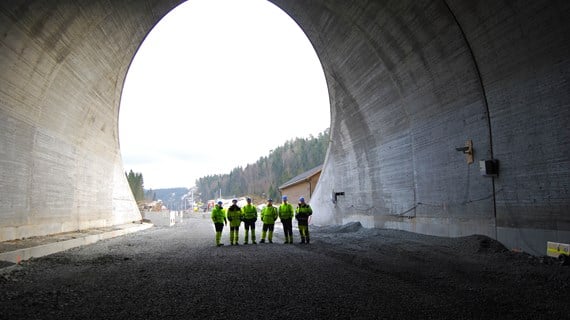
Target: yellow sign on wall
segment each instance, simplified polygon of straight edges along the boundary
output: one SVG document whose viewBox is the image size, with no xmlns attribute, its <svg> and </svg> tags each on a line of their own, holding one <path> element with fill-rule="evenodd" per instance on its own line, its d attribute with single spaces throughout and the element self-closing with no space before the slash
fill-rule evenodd
<svg viewBox="0 0 570 320">
<path fill-rule="evenodd" d="M 553 242 L 547 242 L 547 254 L 548 256 L 557 258 L 562 254 L 568 256 L 570 255 L 569 253 L 570 249 L 570 245 L 568 244 Z"/>
</svg>

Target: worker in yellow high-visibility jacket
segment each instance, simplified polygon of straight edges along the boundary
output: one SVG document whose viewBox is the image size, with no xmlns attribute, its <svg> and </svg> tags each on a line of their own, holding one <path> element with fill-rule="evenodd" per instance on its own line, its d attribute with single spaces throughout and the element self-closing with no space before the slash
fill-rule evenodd
<svg viewBox="0 0 570 320">
<path fill-rule="evenodd" d="M 211 218 L 214 224 L 216 232 L 216 238 L 215 236 L 217 246 L 222 246 L 221 240 L 222 232 L 224 225 L 227 225 L 226 215 L 225 211 L 222 206 L 222 201 L 218 201 L 216 205 L 214 207 L 211 214 Z"/>
<path fill-rule="evenodd" d="M 267 205 L 261 212 L 261 220 L 263 221 L 262 236 L 260 243 L 265 243 L 266 234 L 268 237 L 268 242 L 273 243 L 272 239 L 273 237 L 274 225 L 275 221 L 278 217 L 278 209 L 273 206 L 273 202 L 270 197 L 267 201 Z"/>
<path fill-rule="evenodd" d="M 241 208 L 237 204 L 237 199 L 232 199 L 232 205 L 228 208 L 227 213 L 227 218 L 230 224 L 230 241 L 231 245 L 238 245 L 239 232 L 239 228 L 243 219 L 242 214 Z"/>
<path fill-rule="evenodd" d="M 309 204 L 306 203 L 304 197 L 300 197 L 298 205 L 296 211 L 295 217 L 298 222 L 298 226 L 302 244 L 306 243 L 308 244 L 310 243 L 310 239 L 308 223 L 309 217 L 313 214 L 312 209 Z"/>
<path fill-rule="evenodd" d="M 294 210 L 292 205 L 287 202 L 287 197 L 285 194 L 282 198 L 282 204 L 279 206 L 278 211 L 279 218 L 283 225 L 285 239 L 284 244 L 293 244 L 292 219 L 294 215 Z"/>
<path fill-rule="evenodd" d="M 252 199 L 248 197 L 246 200 L 247 204 L 242 207 L 243 221 L 244 221 L 245 237 L 244 244 L 248 244 L 249 236 L 249 231 L 251 228 L 251 236 L 252 244 L 256 244 L 255 225 L 258 215 L 257 209 L 252 203 Z"/>
</svg>

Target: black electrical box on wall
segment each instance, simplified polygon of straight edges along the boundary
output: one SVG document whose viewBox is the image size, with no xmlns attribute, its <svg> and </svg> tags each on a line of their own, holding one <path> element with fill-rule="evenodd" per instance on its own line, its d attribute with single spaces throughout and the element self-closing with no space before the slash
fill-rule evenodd
<svg viewBox="0 0 570 320">
<path fill-rule="evenodd" d="M 483 176 L 495 177 L 498 176 L 499 167 L 499 163 L 497 159 L 492 159 L 490 160 L 480 160 L 479 162 L 480 170 L 480 174 Z"/>
</svg>

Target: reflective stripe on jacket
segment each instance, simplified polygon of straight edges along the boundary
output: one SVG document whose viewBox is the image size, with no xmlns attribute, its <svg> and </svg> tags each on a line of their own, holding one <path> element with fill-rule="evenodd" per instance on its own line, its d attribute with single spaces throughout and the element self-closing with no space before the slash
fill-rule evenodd
<svg viewBox="0 0 570 320">
<path fill-rule="evenodd" d="M 227 218 L 230 222 L 230 226 L 233 227 L 239 227 L 241 223 L 242 213 L 240 208 L 236 205 L 233 205 L 228 208 L 227 213 Z"/>
<path fill-rule="evenodd" d="M 250 219 L 257 219 L 257 209 L 254 205 L 250 204 L 246 204 L 242 209 L 244 219 L 252 220 Z"/>
<path fill-rule="evenodd" d="M 292 219 L 294 214 L 293 206 L 291 204 L 287 203 L 288 204 L 282 204 L 279 208 L 278 213 L 279 217 L 281 220 L 286 219 Z"/>
<path fill-rule="evenodd" d="M 216 204 L 213 210 L 212 209 L 211 218 L 214 224 L 215 223 L 225 223 L 226 221 L 226 215 L 225 211 L 221 206 L 217 205 Z"/>
<path fill-rule="evenodd" d="M 305 203 L 306 204 L 299 204 L 296 210 L 295 218 L 300 222 L 304 222 L 308 221 L 308 218 L 311 214 L 312 216 L 312 210 L 310 206 L 309 205 Z"/>
<path fill-rule="evenodd" d="M 276 207 L 272 206 L 267 206 L 262 210 L 261 215 L 261 220 L 266 224 L 274 224 L 276 219 L 278 218 L 278 211 Z"/>
</svg>

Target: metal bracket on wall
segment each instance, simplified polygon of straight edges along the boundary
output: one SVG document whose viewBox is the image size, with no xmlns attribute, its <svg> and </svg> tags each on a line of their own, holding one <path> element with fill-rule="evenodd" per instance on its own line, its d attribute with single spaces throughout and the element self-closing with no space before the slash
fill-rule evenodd
<svg viewBox="0 0 570 320">
<path fill-rule="evenodd" d="M 332 199 L 331 199 L 334 204 L 338 203 L 337 202 L 337 197 L 341 195 L 344 196 L 344 192 L 335 192 L 333 189 L 332 195 Z"/>
<path fill-rule="evenodd" d="M 459 151 L 463 152 L 466 156 L 467 165 L 468 164 L 470 164 L 474 162 L 473 147 L 472 140 L 468 140 L 465 142 L 465 146 L 463 147 L 456 148 L 457 151 Z"/>
</svg>

